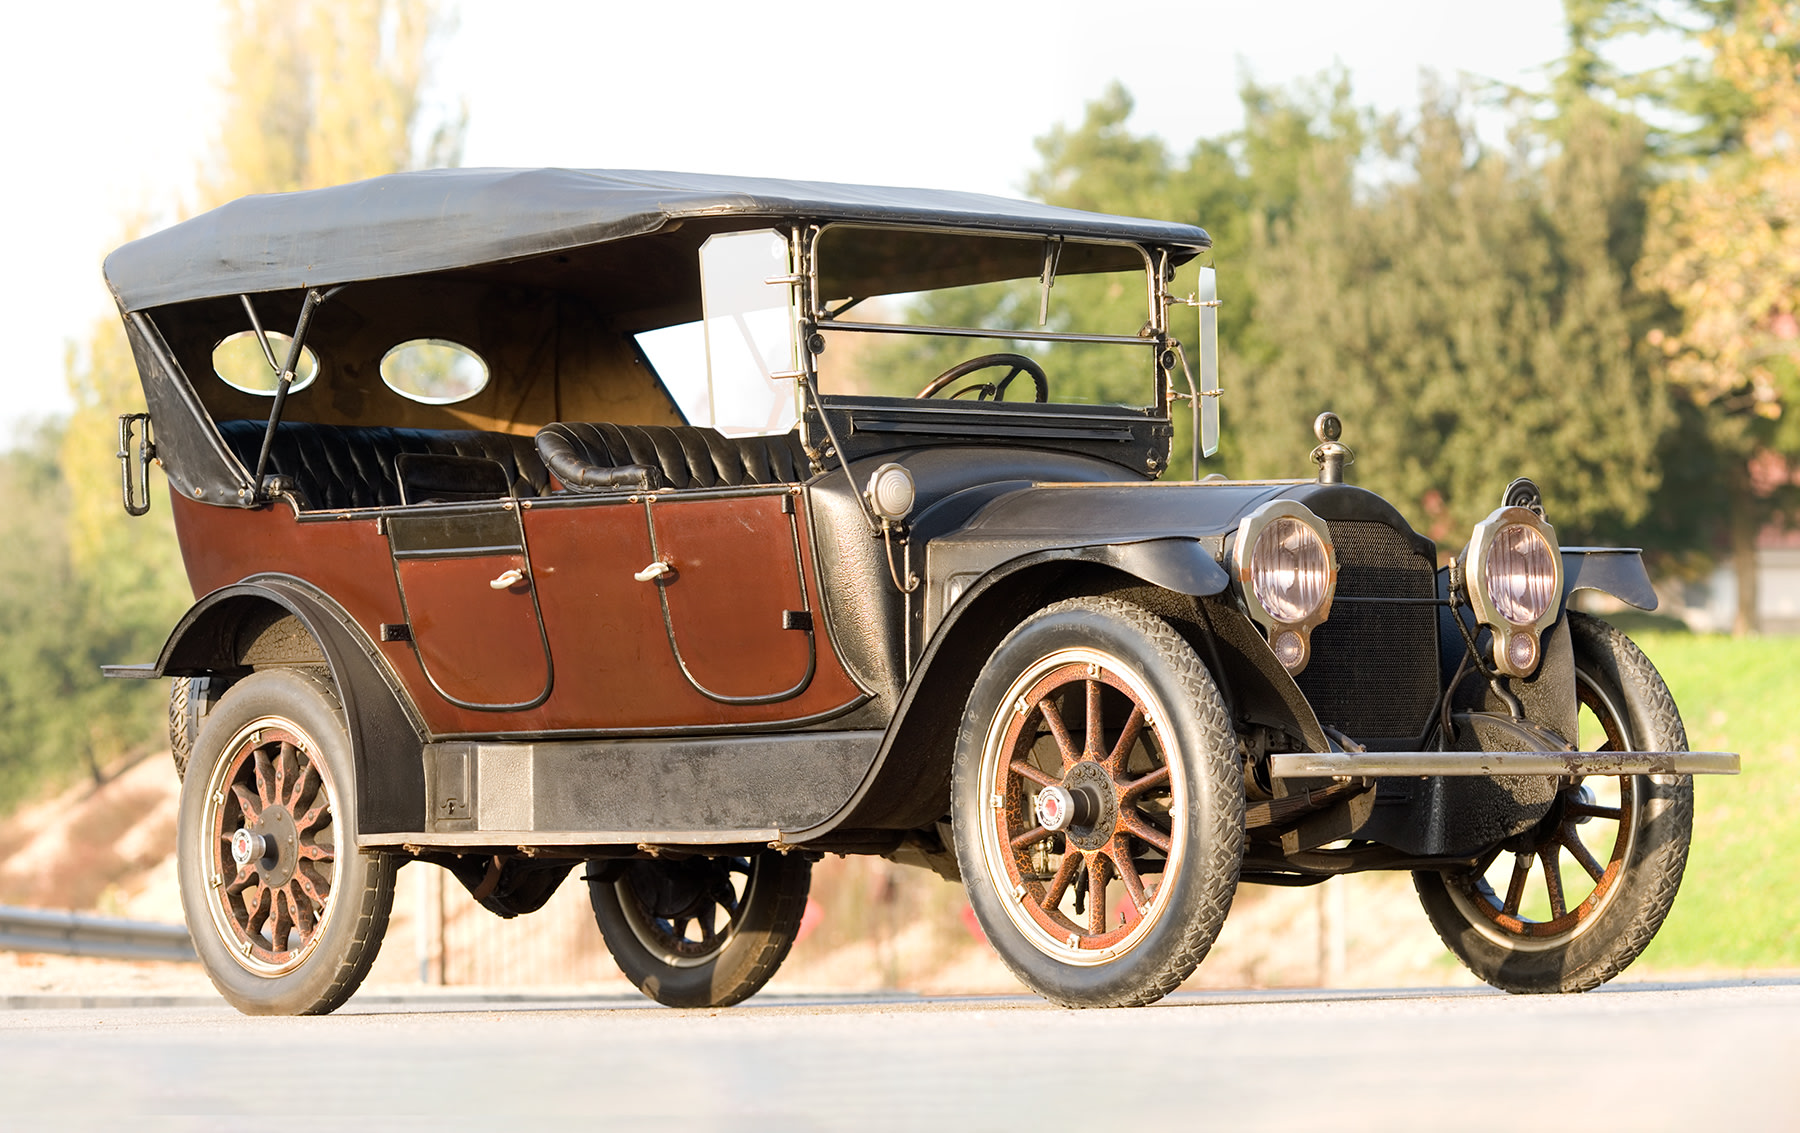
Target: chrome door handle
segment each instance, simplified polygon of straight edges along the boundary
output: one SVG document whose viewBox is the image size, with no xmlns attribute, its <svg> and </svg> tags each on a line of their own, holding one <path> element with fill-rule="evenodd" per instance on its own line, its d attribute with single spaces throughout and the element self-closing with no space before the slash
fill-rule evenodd
<svg viewBox="0 0 1800 1133">
<path fill-rule="evenodd" d="M 495 590 L 506 590 L 516 585 L 525 579 L 525 574 L 521 569 L 513 568 L 507 570 L 489 582 L 489 586 Z"/>
<path fill-rule="evenodd" d="M 670 563 L 658 560 L 653 562 L 641 570 L 634 573 L 634 579 L 641 582 L 647 582 L 652 581 L 668 573 L 673 569 Z"/>
</svg>

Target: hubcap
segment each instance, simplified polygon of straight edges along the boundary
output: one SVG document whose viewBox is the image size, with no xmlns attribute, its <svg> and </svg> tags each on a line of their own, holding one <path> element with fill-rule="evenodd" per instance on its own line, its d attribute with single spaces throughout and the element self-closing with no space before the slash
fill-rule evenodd
<svg viewBox="0 0 1800 1133">
<path fill-rule="evenodd" d="M 202 862 L 210 889 L 208 904 L 214 927 L 240 966 L 261 976 L 280 975 L 297 967 L 315 946 L 331 913 L 331 895 L 339 878 L 333 786 L 313 740 L 292 721 L 269 716 L 244 727 L 227 746 L 210 779 L 203 823 L 206 839 Z"/>
<path fill-rule="evenodd" d="M 1064 650 L 1038 661 L 1014 682 L 989 730 L 982 763 L 984 815 L 980 830 L 984 857 L 1009 918 L 1034 947 L 1068 964 L 1102 964 L 1138 946 L 1164 912 L 1166 886 L 1177 877 L 1184 849 L 1179 760 L 1172 760 L 1160 728 L 1166 715 L 1143 680 L 1118 658 L 1093 650 Z"/>
</svg>

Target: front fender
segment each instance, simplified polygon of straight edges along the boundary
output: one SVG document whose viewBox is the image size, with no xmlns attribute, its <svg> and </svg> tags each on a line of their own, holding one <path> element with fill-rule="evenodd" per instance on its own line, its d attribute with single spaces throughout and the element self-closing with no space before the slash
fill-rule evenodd
<svg viewBox="0 0 1800 1133">
<path fill-rule="evenodd" d="M 1572 593 L 1579 589 L 1593 589 L 1617 598 L 1639 609 L 1651 611 L 1658 607 L 1659 602 L 1638 548 L 1566 547 L 1561 549 L 1564 577 L 1561 600 L 1565 609 Z"/>
</svg>

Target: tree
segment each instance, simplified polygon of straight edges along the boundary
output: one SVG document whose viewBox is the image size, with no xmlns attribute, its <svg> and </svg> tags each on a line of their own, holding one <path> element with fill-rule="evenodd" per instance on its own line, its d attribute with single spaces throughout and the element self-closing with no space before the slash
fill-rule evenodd
<svg viewBox="0 0 1800 1133">
<path fill-rule="evenodd" d="M 1233 429 L 1267 440 L 1245 463 L 1252 475 L 1296 475 L 1314 413 L 1330 407 L 1346 419 L 1346 439 L 1362 453 L 1350 476 L 1413 513 L 1422 529 L 1454 550 L 1472 524 L 1498 504 L 1503 486 L 1516 475 L 1531 475 L 1543 487 L 1553 521 L 1570 536 L 1619 527 L 1640 519 L 1658 482 L 1656 446 L 1671 422 L 1663 394 L 1633 331 L 1647 308 L 1632 286 L 1631 271 L 1642 236 L 1643 138 L 1631 121 L 1589 102 L 1562 124 L 1567 136 L 1540 164 L 1532 143 L 1544 143 L 1520 128 L 1511 154 L 1481 146 L 1465 120 L 1462 95 L 1428 91 L 1415 126 L 1386 125 L 1385 157 L 1403 163 L 1410 176 L 1365 189 L 1349 147 L 1329 148 L 1304 176 L 1292 214 L 1256 232 L 1252 271 L 1259 312 L 1256 332 L 1270 352 L 1246 377 Z"/>
<path fill-rule="evenodd" d="M 1800 498 L 1794 465 L 1800 461 L 1800 424 L 1789 410 L 1800 404 L 1800 14 L 1782 0 L 1743 0 L 1697 38 L 1710 51 L 1711 77 L 1739 97 L 1719 100 L 1742 111 L 1735 130 L 1742 143 L 1722 148 L 1692 175 L 1671 180 L 1654 195 L 1654 229 L 1640 273 L 1645 285 L 1666 291 L 1680 315 L 1670 328 L 1653 328 L 1649 339 L 1667 354 L 1671 376 L 1702 413 L 1704 439 L 1714 454 L 1729 503 L 1728 533 L 1739 593 L 1735 629 L 1741 635 L 1755 630 L 1757 594 L 1755 548 L 1758 535 L 1770 522 L 1792 522 Z"/>
<path fill-rule="evenodd" d="M 4 508 L 16 529 L 11 546 L 33 545 L 31 584 L 0 579 L 0 620 L 7 649 L 0 670 L 0 786 L 83 764 L 94 774 L 119 751 L 153 745 L 161 733 L 161 689 L 100 678 L 98 663 L 150 658 L 190 597 L 166 507 L 154 507 L 149 518 L 130 521 L 119 507 L 115 417 L 145 408 L 137 376 L 116 315 L 98 319 L 83 350 L 71 350 L 65 373 L 76 406 L 64 427 L 39 436 L 0 483 L 0 499 L 30 501 L 30 508 Z M 421 98 L 433 42 L 448 26 L 435 0 L 235 0 L 226 5 L 227 72 L 225 106 L 213 155 L 197 178 L 196 201 L 205 208 L 243 194 L 307 188 L 386 173 L 420 164 L 453 164 L 458 157 L 465 114 L 429 121 Z M 41 457 L 54 444 L 55 469 L 45 469 Z"/>
</svg>

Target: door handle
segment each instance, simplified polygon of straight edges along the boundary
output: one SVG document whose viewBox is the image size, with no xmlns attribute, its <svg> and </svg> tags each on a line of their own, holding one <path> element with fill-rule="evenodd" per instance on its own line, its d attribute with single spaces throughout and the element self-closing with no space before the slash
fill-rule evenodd
<svg viewBox="0 0 1800 1133">
<path fill-rule="evenodd" d="M 668 573 L 673 569 L 670 563 L 658 560 L 653 562 L 641 570 L 634 573 L 634 579 L 641 582 L 647 582 L 652 581 Z"/>
<path fill-rule="evenodd" d="M 512 568 L 505 571 L 488 583 L 493 590 L 507 590 L 523 581 L 526 577 L 523 571 L 517 568 Z"/>
</svg>

